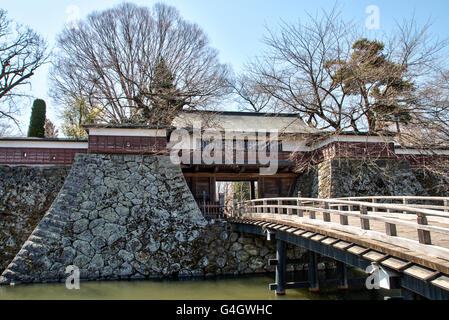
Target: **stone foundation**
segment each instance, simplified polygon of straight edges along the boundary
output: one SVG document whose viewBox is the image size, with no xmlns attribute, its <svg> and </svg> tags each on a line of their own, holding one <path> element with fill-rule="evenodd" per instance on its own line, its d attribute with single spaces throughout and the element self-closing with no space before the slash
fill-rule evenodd
<svg viewBox="0 0 449 320">
<path fill-rule="evenodd" d="M 0 270 L 3 271 L 12 260 L 51 205 L 61 188 L 71 167 L 28 167 L 22 166 L 16 167 L 0 166 Z"/>
<path fill-rule="evenodd" d="M 364 160 L 356 159 L 334 159 L 325 161 L 321 163 L 301 174 L 296 183 L 296 192 L 300 190 L 303 197 L 320 198 L 331 198 L 382 195 L 387 196 L 398 196 L 402 195 L 407 196 L 446 196 L 447 194 L 438 182 L 438 178 L 430 173 L 426 174 L 422 169 L 412 169 L 407 161 L 399 161 L 395 159 Z"/>
<path fill-rule="evenodd" d="M 78 154 L 64 185 L 50 208 L 0 278 L 0 284 L 65 281 L 68 274 L 64 273 L 68 265 L 79 267 L 82 280 L 142 279 L 221 275 L 251 274 L 272 271 L 274 267 L 267 267 L 268 259 L 275 258 L 275 245 L 262 238 L 235 233 L 226 222 L 207 222 L 202 216 L 185 181 L 179 165 L 173 165 L 167 156 L 110 155 Z M 301 248 L 289 247 L 289 258 L 300 258 L 304 252 Z"/>
</svg>

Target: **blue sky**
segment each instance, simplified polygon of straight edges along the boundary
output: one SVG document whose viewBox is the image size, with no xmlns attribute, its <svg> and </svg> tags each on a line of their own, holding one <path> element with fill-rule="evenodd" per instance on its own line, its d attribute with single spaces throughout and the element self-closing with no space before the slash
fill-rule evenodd
<svg viewBox="0 0 449 320">
<path fill-rule="evenodd" d="M 380 10 L 380 25 L 381 31 L 387 31 L 392 28 L 396 21 L 409 18 L 414 14 L 419 22 L 423 23 L 430 18 L 433 22 L 432 32 L 440 37 L 445 38 L 449 36 L 449 1 L 445 0 L 388 0 L 313 0 L 179 0 L 167 0 L 161 1 L 176 7 L 184 18 L 198 24 L 209 36 L 212 46 L 219 50 L 221 62 L 230 64 L 237 73 L 246 61 L 264 49 L 261 40 L 265 32 L 265 26 L 275 27 L 281 19 L 289 22 L 293 22 L 306 17 L 306 12 L 313 13 L 322 8 L 329 9 L 337 3 L 345 18 L 353 19 L 363 27 L 368 16 L 365 9 L 370 5 L 376 5 Z M 43 36 L 48 42 L 50 47 L 54 46 L 55 38 L 66 22 L 74 13 L 78 12 L 81 19 L 85 17 L 94 10 L 100 10 L 111 7 L 124 1 L 118 0 L 48 0 L 33 1 L 27 0 L 18 0 L 10 1 L 2 0 L 0 8 L 8 10 L 8 17 L 17 22 L 28 25 Z M 36 98 L 44 98 L 47 103 L 47 115 L 54 123 L 59 124 L 58 107 L 48 96 L 47 76 L 49 71 L 47 66 L 40 68 L 31 82 L 33 87 L 28 92 Z M 24 105 L 20 121 L 22 125 L 22 130 L 26 132 L 31 109 L 30 105 Z M 149 0 L 128 1 L 141 5 L 151 6 L 157 1 Z"/>
</svg>

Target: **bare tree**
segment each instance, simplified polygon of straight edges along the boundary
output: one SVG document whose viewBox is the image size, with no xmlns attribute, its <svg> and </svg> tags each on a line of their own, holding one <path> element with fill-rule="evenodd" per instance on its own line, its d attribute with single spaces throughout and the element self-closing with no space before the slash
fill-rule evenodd
<svg viewBox="0 0 449 320">
<path fill-rule="evenodd" d="M 267 28 L 268 35 L 264 39 L 267 49 L 263 55 L 256 58 L 247 65 L 247 76 L 266 94 L 283 106 L 283 110 L 297 113 L 312 127 L 340 129 L 344 126 L 343 111 L 346 95 L 342 89 L 342 83 L 335 82 L 332 78 L 333 69 L 328 65 L 328 61 L 338 61 L 346 59 L 349 54 L 353 40 L 350 36 L 355 28 L 353 24 L 344 22 L 339 16 L 338 12 L 334 9 L 329 13 L 324 12 L 322 16 L 313 17 L 309 15 L 309 21 L 297 24 L 289 24 L 282 21 L 278 33 Z"/>
<path fill-rule="evenodd" d="M 11 126 L 6 122 L 2 121 L 0 121 L 0 137 L 5 136 L 9 134 L 10 134 L 11 130 Z"/>
<path fill-rule="evenodd" d="M 142 119 L 142 111 L 160 108 L 162 112 L 173 112 L 166 119 L 172 118 L 182 109 L 198 109 L 213 105 L 229 93 L 227 85 L 228 67 L 218 62 L 218 52 L 210 47 L 208 38 L 198 25 L 185 21 L 175 8 L 162 4 L 157 4 L 151 9 L 126 3 L 111 9 L 90 14 L 86 20 L 81 21 L 78 28 L 66 28 L 57 39 L 58 50 L 50 77 L 53 87 L 51 94 L 57 102 L 66 103 L 68 99 L 83 99 L 90 105 L 102 110 L 99 120 L 118 123 L 131 122 L 150 122 L 154 119 Z M 165 95 L 168 91 L 155 90 L 155 80 L 162 60 L 171 77 L 172 95 L 168 99 Z"/>
<path fill-rule="evenodd" d="M 312 136 L 308 143 L 313 144 L 325 138 L 345 131 L 368 132 L 385 137 L 386 142 L 396 139 L 403 145 L 423 150 L 423 154 L 415 151 L 417 164 L 432 149 L 448 146 L 448 110 L 449 94 L 447 56 L 448 41 L 439 39 L 431 35 L 431 22 L 420 26 L 414 18 L 398 22 L 394 30 L 368 38 L 350 21 L 343 20 L 335 7 L 329 12 L 318 14 L 296 24 L 282 22 L 277 30 L 268 28 L 264 41 L 267 50 L 247 64 L 245 76 L 255 89 L 253 95 L 261 90 L 270 100 L 268 111 L 273 102 L 277 102 L 277 110 L 296 113 L 309 125 L 323 130 L 321 135 Z M 433 161 L 425 163 L 426 170 L 437 174 L 447 186 L 449 181 L 449 157 L 436 157 Z M 299 153 L 292 158 L 297 162 L 299 172 L 309 168 L 318 161 L 319 153 L 306 155 Z M 361 171 L 366 164 L 378 173 L 381 169 L 376 163 L 376 157 L 369 156 L 361 163 Z M 389 151 L 385 143 L 385 152 Z M 244 95 L 251 96 L 251 92 Z"/>
<path fill-rule="evenodd" d="M 0 117 L 14 122 L 18 127 L 18 122 L 16 118 L 19 109 L 15 103 L 15 99 L 25 96 L 20 90 L 24 85 L 29 85 L 29 80 L 34 74 L 37 69 L 48 60 L 47 46 L 44 40 L 35 32 L 29 28 L 18 25 L 13 25 L 12 21 L 7 18 L 7 14 L 5 10 L 0 9 L 0 92 Z"/>
<path fill-rule="evenodd" d="M 44 129 L 44 137 L 47 138 L 57 138 L 59 134 L 59 131 L 51 121 L 52 120 L 47 119 L 45 120 Z"/>
<path fill-rule="evenodd" d="M 275 100 L 272 95 L 268 93 L 264 90 L 257 86 L 259 85 L 249 77 L 243 74 L 237 77 L 236 77 L 230 81 L 230 86 L 233 90 L 236 96 L 236 101 L 239 105 L 239 109 L 243 111 L 249 111 L 259 113 L 268 110 L 272 112 L 276 112 Z"/>
<path fill-rule="evenodd" d="M 281 110 L 296 113 L 311 126 L 336 132 L 347 131 L 368 131 L 375 132 L 392 129 L 390 124 L 396 124 L 395 131 L 400 131 L 399 123 L 412 120 L 410 112 L 418 98 L 417 93 L 422 91 L 421 86 L 428 81 L 429 73 L 434 74 L 442 69 L 443 55 L 447 46 L 447 42 L 432 37 L 430 33 L 430 22 L 420 27 L 414 19 L 398 23 L 395 30 L 388 34 L 380 35 L 378 39 L 366 39 L 353 22 L 343 20 L 335 7 L 329 12 L 323 12 L 297 24 L 281 23 L 278 32 L 268 28 L 264 42 L 267 48 L 263 55 L 255 58 L 247 65 L 246 76 L 257 90 L 262 90 L 265 95 L 281 106 Z"/>
</svg>

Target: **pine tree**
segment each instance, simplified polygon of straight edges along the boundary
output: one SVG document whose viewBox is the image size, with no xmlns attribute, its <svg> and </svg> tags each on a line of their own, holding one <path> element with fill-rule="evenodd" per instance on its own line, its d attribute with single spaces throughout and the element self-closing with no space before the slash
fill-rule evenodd
<svg viewBox="0 0 449 320">
<path fill-rule="evenodd" d="M 33 103 L 32 110 L 29 127 L 27 136 L 32 137 L 45 138 L 45 131 L 46 109 L 46 105 L 44 100 L 40 99 L 36 99 Z"/>
<path fill-rule="evenodd" d="M 137 98 L 139 107 L 141 108 L 141 118 L 139 122 L 148 123 L 152 125 L 169 125 L 173 119 L 184 106 L 184 101 L 180 98 L 180 94 L 174 83 L 175 79 L 171 71 L 162 57 L 155 67 L 154 70 L 151 84 L 148 92 L 140 94 L 149 100 L 149 104 L 145 106 L 142 102 L 142 97 Z"/>
<path fill-rule="evenodd" d="M 412 98 L 411 93 L 415 90 L 413 84 L 405 78 L 406 68 L 389 60 L 383 53 L 384 49 L 384 44 L 377 41 L 370 41 L 366 39 L 362 39 L 355 42 L 352 48 L 353 52 L 348 61 L 328 61 L 328 67 L 335 66 L 337 71 L 333 74 L 334 83 L 342 83 L 344 94 L 351 96 L 359 96 L 363 114 L 366 118 L 369 131 L 372 132 L 382 130 L 386 123 L 391 123 L 395 122 L 399 127 L 399 122 L 406 123 L 411 120 L 410 111 L 408 106 Z"/>
</svg>

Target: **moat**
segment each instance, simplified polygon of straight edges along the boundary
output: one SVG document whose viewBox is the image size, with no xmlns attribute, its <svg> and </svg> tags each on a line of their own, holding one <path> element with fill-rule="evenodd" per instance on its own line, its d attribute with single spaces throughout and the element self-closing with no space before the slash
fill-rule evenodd
<svg viewBox="0 0 449 320">
<path fill-rule="evenodd" d="M 272 276 L 263 275 L 261 276 L 253 276 L 222 279 L 194 280 L 140 281 L 125 281 L 81 282 L 80 290 L 67 290 L 64 283 L 18 285 L 13 287 L 0 286 L 0 300 L 101 300 L 105 299 L 110 300 L 118 299 L 123 300 L 163 300 L 167 299 L 174 300 L 383 300 L 385 296 L 399 295 L 394 291 L 370 291 L 363 288 L 353 289 L 344 292 L 340 292 L 334 289 L 324 289 L 319 293 L 312 293 L 307 289 L 289 289 L 286 296 L 276 296 L 273 292 L 268 290 L 268 284 L 274 281 Z"/>
</svg>

